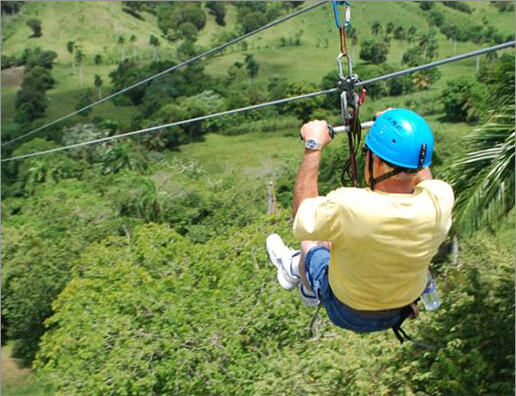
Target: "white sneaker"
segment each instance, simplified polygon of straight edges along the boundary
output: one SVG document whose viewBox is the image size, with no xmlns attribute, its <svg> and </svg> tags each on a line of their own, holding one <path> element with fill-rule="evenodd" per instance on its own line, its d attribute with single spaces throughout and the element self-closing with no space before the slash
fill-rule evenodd
<svg viewBox="0 0 516 396">
<path fill-rule="evenodd" d="M 269 259 L 273 265 L 275 265 L 277 269 L 277 279 L 283 289 L 292 290 L 300 281 L 300 277 L 293 272 L 293 267 L 298 265 L 301 252 L 292 250 L 284 244 L 281 238 L 278 234 L 270 234 L 266 240 L 266 249 Z"/>
<path fill-rule="evenodd" d="M 315 294 L 314 292 L 310 291 L 307 290 L 302 281 L 301 280 L 298 284 L 298 288 L 300 293 L 300 297 L 305 306 L 312 307 L 316 306 L 319 304 L 319 300 Z"/>
</svg>

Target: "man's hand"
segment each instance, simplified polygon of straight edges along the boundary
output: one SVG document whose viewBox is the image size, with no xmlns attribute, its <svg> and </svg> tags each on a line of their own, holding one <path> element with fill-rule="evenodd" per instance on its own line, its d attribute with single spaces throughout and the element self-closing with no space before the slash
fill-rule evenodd
<svg viewBox="0 0 516 396">
<path fill-rule="evenodd" d="M 331 136 L 330 138 L 328 123 L 325 121 L 315 120 L 307 123 L 302 126 L 301 130 L 301 134 L 302 138 L 306 141 L 311 139 L 315 140 L 323 147 L 327 145 L 331 142 Z"/>
</svg>

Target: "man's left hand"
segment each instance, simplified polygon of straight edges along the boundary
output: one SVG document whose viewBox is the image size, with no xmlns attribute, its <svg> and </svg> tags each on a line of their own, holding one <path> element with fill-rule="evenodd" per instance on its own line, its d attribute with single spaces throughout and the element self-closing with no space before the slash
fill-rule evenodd
<svg viewBox="0 0 516 396">
<path fill-rule="evenodd" d="M 315 140 L 323 147 L 329 144 L 332 140 L 330 136 L 329 131 L 328 122 L 319 120 L 315 120 L 307 123 L 302 126 L 301 130 L 301 134 L 302 138 L 306 141 L 311 139 Z"/>
</svg>

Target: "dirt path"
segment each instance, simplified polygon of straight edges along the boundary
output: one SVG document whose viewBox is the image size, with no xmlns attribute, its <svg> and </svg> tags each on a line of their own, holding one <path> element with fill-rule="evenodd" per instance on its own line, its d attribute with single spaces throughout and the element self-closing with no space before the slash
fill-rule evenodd
<svg viewBox="0 0 516 396">
<path fill-rule="evenodd" d="M 2 394 L 7 395 L 13 393 L 12 390 L 19 387 L 23 387 L 30 384 L 34 381 L 34 376 L 30 368 L 22 368 L 18 365 L 17 360 L 11 357 L 11 349 L 8 345 L 1 348 L 1 382 Z"/>
</svg>

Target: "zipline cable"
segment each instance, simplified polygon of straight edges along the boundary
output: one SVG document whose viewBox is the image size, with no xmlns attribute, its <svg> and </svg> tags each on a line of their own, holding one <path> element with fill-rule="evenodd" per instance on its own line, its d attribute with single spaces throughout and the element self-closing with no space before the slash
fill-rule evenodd
<svg viewBox="0 0 516 396">
<path fill-rule="evenodd" d="M 8 141 L 1 145 L 6 146 L 17 141 L 34 134 L 46 128 L 71 117 L 97 105 L 113 98 L 165 74 L 185 66 L 198 60 L 221 51 L 227 47 L 265 30 L 311 10 L 324 4 L 324 1 L 319 1 L 315 4 L 294 12 L 286 16 L 271 22 L 243 35 L 229 41 L 223 44 L 191 58 L 177 65 L 171 67 L 121 90 L 83 107 L 73 112 L 59 118 L 53 121 Z"/>
<path fill-rule="evenodd" d="M 207 115 L 156 126 L 112 136 L 97 139 L 78 143 L 38 152 L 21 155 L 0 160 L 3 162 L 11 161 L 47 154 L 53 153 L 65 150 L 93 144 L 105 142 L 112 140 L 154 131 L 160 129 L 196 122 L 214 118 L 238 113 L 293 101 L 312 97 L 331 93 L 339 91 L 337 88 L 334 88 L 325 90 L 297 96 L 249 106 L 244 107 Z"/>
<path fill-rule="evenodd" d="M 402 71 L 395 72 L 374 78 L 367 80 L 358 82 L 355 86 L 358 87 L 371 84 L 385 80 L 397 77 L 419 71 L 449 63 L 484 54 L 490 52 L 499 50 L 515 46 L 516 41 L 510 41 L 495 46 L 486 48 L 463 54 L 454 56 L 437 61 L 407 69 Z"/>
<path fill-rule="evenodd" d="M 338 92 L 339 88 L 334 88 L 316 92 L 259 104 L 212 114 L 152 127 L 126 133 L 60 147 L 48 150 L 11 157 L 1 160 L 0 162 L 4 162 L 17 160 L 61 151 L 69 149 L 108 141 L 134 135 L 153 131 L 159 129 L 191 123 L 204 120 L 238 113 L 303 99 L 331 93 Z M 394 78 L 409 73 L 464 59 L 486 53 L 510 47 L 514 47 L 516 41 L 510 41 L 502 44 L 487 48 L 455 56 L 438 61 L 393 73 L 360 82 L 356 85 L 362 86 L 372 84 L 390 78 Z"/>
</svg>

